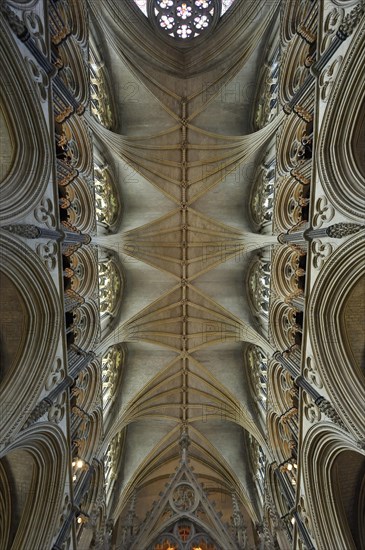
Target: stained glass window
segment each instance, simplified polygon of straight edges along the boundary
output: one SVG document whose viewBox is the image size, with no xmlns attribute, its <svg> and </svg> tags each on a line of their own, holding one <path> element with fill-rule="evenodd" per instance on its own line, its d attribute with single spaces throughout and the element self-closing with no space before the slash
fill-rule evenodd
<svg viewBox="0 0 365 550">
<path fill-rule="evenodd" d="M 215 0 L 154 0 L 152 6 L 153 6 L 152 13 L 158 26 L 166 32 L 170 36 L 180 40 L 184 40 L 197 37 L 211 25 L 215 17 L 219 3 Z"/>
<path fill-rule="evenodd" d="M 230 7 L 235 1 L 236 0 L 222 0 L 221 15 L 223 15 Z"/>
<path fill-rule="evenodd" d="M 221 5 L 221 11 L 220 15 L 223 15 L 230 7 L 234 2 L 236 0 L 222 0 Z M 134 0 L 137 5 L 146 16 L 148 15 L 147 6 L 147 4 L 148 0 Z"/>
</svg>

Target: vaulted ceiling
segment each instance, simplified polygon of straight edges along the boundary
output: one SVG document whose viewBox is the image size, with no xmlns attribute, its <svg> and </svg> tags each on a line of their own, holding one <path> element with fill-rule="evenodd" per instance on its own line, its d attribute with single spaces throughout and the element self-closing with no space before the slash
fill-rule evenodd
<svg viewBox="0 0 365 550">
<path fill-rule="evenodd" d="M 215 30 L 195 47 L 194 41 L 184 50 L 166 43 L 131 0 L 94 0 L 90 2 L 92 10 L 92 30 L 109 79 L 116 122 L 109 131 L 90 118 L 95 143 L 113 167 L 123 207 L 122 222 L 118 234 L 96 237 L 98 243 L 117 252 L 124 269 L 126 282 L 119 321 L 114 331 L 100 346 L 101 353 L 114 343 L 126 342 L 128 349 L 121 390 L 105 428 L 105 446 L 119 431 L 125 434 L 121 465 L 113 495 L 112 516 L 116 522 L 115 539 L 120 535 L 133 496 L 136 515 L 142 520 L 158 499 L 181 460 L 180 438 L 182 433 L 188 433 L 190 443 L 188 455 L 197 480 L 205 485 L 209 499 L 214 500 L 225 522 L 233 515 L 231 493 L 237 494 L 247 524 L 260 520 L 258 500 L 253 487 L 246 432 L 250 432 L 265 449 L 265 438 L 248 385 L 248 371 L 243 352 L 246 343 L 254 343 L 271 353 L 271 347 L 258 331 L 248 305 L 246 279 L 251 259 L 260 248 L 277 242 L 275 237 L 258 235 L 253 232 L 247 206 L 256 165 L 261 162 L 265 147 L 280 124 L 280 116 L 262 130 L 253 131 L 252 120 L 259 76 L 269 38 L 275 26 L 278 2 L 237 0 L 219 22 Z M 253 531 L 248 529 L 253 544 Z"/>
</svg>

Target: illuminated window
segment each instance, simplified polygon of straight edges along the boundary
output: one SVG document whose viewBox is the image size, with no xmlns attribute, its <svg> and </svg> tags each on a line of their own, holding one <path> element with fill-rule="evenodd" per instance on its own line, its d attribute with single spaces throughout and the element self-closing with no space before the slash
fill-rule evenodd
<svg viewBox="0 0 365 550">
<path fill-rule="evenodd" d="M 236 0 L 222 0 L 221 16 L 222 15 L 232 6 L 232 5 L 235 1 Z"/>
<path fill-rule="evenodd" d="M 105 480 L 106 488 L 105 486 L 107 501 L 109 500 L 112 494 L 112 489 L 117 475 L 120 458 L 121 457 L 124 443 L 125 433 L 120 431 L 112 440 L 108 447 L 106 452 L 104 456 L 104 472 Z"/>
<path fill-rule="evenodd" d="M 113 260 L 109 260 L 98 264 L 99 278 L 99 299 L 101 316 L 106 313 L 110 316 L 114 315 L 119 305 L 121 296 L 122 287 L 122 283 L 118 268 L 116 266 Z"/>
<path fill-rule="evenodd" d="M 179 550 L 179 545 L 172 540 L 172 538 L 168 538 L 163 536 L 164 537 L 160 537 L 159 541 L 153 546 L 153 550 Z"/>
<path fill-rule="evenodd" d="M 90 78 L 90 106 L 91 112 L 95 119 L 106 128 L 110 129 L 114 124 L 112 109 L 110 103 L 110 95 L 106 81 L 106 77 L 103 66 L 103 63 L 98 60 L 98 57 L 92 47 L 90 47 L 89 54 Z"/>
<path fill-rule="evenodd" d="M 267 61 L 265 67 L 265 71 L 263 75 L 260 89 L 258 105 L 256 109 L 255 122 L 258 129 L 263 128 L 267 123 L 271 122 L 277 113 L 278 109 L 278 91 L 279 73 L 280 51 L 279 46 Z"/>
<path fill-rule="evenodd" d="M 220 15 L 223 15 L 231 6 L 235 1 L 236 0 L 222 0 L 221 3 L 221 10 Z M 134 0 L 137 5 L 146 16 L 148 16 L 147 3 L 148 0 Z M 168 4 L 170 1 L 172 6 L 173 3 L 172 0 L 165 0 L 164 4 Z M 202 0 L 198 3 L 203 4 L 207 4 L 208 2 Z"/>
<path fill-rule="evenodd" d="M 116 222 L 120 208 L 118 197 L 109 172 L 106 168 L 95 165 L 94 168 L 94 178 L 95 200 L 96 218 L 98 223 L 104 225 L 106 228 L 110 228 Z"/>
<path fill-rule="evenodd" d="M 218 8 L 217 2 L 214 0 L 154 0 L 152 13 L 159 27 L 165 31 L 170 36 L 181 40 L 185 40 L 189 38 L 194 38 L 198 36 L 211 25 Z"/>
<path fill-rule="evenodd" d="M 253 436 L 249 433 L 250 453 L 252 461 L 253 473 L 253 478 L 257 485 L 262 497 L 264 491 L 264 486 L 266 467 L 266 457 L 264 452 L 261 447 Z"/>
<path fill-rule="evenodd" d="M 109 407 L 114 398 L 118 382 L 120 377 L 124 359 L 124 351 L 118 346 L 112 346 L 107 351 L 101 360 L 102 366 L 102 380 L 103 394 L 102 392 L 103 408 L 104 412 Z"/>
<path fill-rule="evenodd" d="M 253 266 L 250 273 L 249 280 L 250 296 L 253 309 L 255 314 L 264 318 L 268 317 L 270 298 L 271 267 L 271 262 L 265 261 L 261 258 L 258 259 Z"/>
<path fill-rule="evenodd" d="M 267 368 L 268 370 L 267 358 L 263 351 L 259 348 L 255 346 L 250 346 L 248 353 L 248 363 L 254 392 L 258 402 L 264 410 L 266 410 L 267 394 Z"/>
<path fill-rule="evenodd" d="M 271 224 L 273 215 L 274 199 L 275 173 L 275 163 L 273 162 L 260 166 L 257 176 L 251 201 L 251 210 L 253 219 L 256 225 L 262 228 L 264 225 Z"/>
</svg>

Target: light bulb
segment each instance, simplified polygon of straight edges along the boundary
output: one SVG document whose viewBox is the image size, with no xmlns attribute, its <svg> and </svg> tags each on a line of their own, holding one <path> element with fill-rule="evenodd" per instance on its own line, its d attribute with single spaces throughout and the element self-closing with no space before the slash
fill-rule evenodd
<svg viewBox="0 0 365 550">
<path fill-rule="evenodd" d="M 288 465 L 287 463 L 287 468 L 290 472 L 292 470 L 293 466 L 290 462 Z"/>
<path fill-rule="evenodd" d="M 80 469 L 84 466 L 84 461 L 80 459 L 78 461 L 77 459 L 76 466 L 79 470 Z"/>
</svg>

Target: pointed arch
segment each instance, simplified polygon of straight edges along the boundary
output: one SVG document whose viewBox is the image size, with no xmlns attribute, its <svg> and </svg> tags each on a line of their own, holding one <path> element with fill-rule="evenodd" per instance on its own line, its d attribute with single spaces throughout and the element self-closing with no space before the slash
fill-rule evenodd
<svg viewBox="0 0 365 550">
<path fill-rule="evenodd" d="M 9 495 L 11 499 L 22 497 L 23 503 L 19 510 L 21 514 L 14 536 L 11 548 L 50 548 L 54 535 L 58 531 L 65 485 L 67 466 L 68 447 L 63 433 L 56 425 L 49 423 L 36 423 L 18 436 L 0 455 L 2 461 L 16 493 Z M 18 495 L 23 490 L 24 494 Z"/>
<path fill-rule="evenodd" d="M 42 108 L 34 85 L 27 72 L 25 63 L 14 41 L 8 26 L 2 16 L 0 20 L 1 39 L 0 48 L 0 57 L 2 69 L 2 79 L 4 84 L 1 88 L 0 101 L 13 142 L 13 153 L 12 164 L 1 184 L 0 222 L 13 222 L 33 210 L 43 195 L 49 181 L 52 158 L 49 136 Z"/>
<path fill-rule="evenodd" d="M 0 436 L 7 437 L 19 431 L 24 421 L 36 404 L 50 370 L 55 354 L 60 332 L 61 322 L 61 308 L 59 296 L 52 280 L 49 274 L 36 254 L 19 239 L 7 232 L 2 231 L 0 235 L 0 248 L 4 260 L 1 266 L 1 270 L 14 284 L 23 300 L 28 319 L 28 328 L 21 355 L 2 381 L 0 385 L 0 401 L 5 409 L 6 413 L 2 415 Z M 27 377 L 19 376 L 20 372 L 27 372 Z M 2 301 L 7 298 L 2 294 Z"/>
<path fill-rule="evenodd" d="M 350 301 L 352 293 L 356 291 L 357 285 L 363 289 L 362 277 L 365 260 L 364 231 L 363 230 L 348 239 L 345 246 L 340 247 L 334 252 L 321 270 L 312 290 L 307 309 L 307 317 L 311 325 L 310 335 L 319 373 L 336 408 L 353 433 L 363 438 L 364 427 L 363 420 L 363 404 L 365 400 L 365 378 L 362 371 L 354 359 L 347 339 L 349 315 L 358 315 L 356 325 L 360 331 L 358 338 L 363 338 L 362 330 L 364 315 L 361 298 L 356 299 L 356 304 Z"/>
<path fill-rule="evenodd" d="M 302 447 L 303 464 L 304 488 L 308 504 L 306 511 L 310 518 L 314 536 L 320 550 L 326 550 L 330 548 L 345 548 L 349 550 L 362 549 L 364 540 L 364 523 L 361 519 L 364 515 L 364 502 L 363 495 L 358 494 L 359 502 L 353 502 L 357 485 L 359 490 L 361 483 L 360 477 L 365 475 L 365 450 L 358 447 L 351 436 L 332 423 L 320 423 L 312 427 L 306 435 Z M 350 498 L 354 507 L 352 512 L 355 516 L 358 511 L 358 518 L 354 517 L 354 524 L 350 527 L 349 516 L 346 512 L 346 498 Z M 339 460 L 344 453 L 352 453 L 352 461 L 348 460 L 348 464 L 343 472 L 339 471 Z M 360 541 L 363 536 L 360 548 L 356 540 Z M 358 475 L 354 477 L 355 469 L 358 470 Z M 346 480 L 341 482 L 344 475 Z"/>
</svg>

